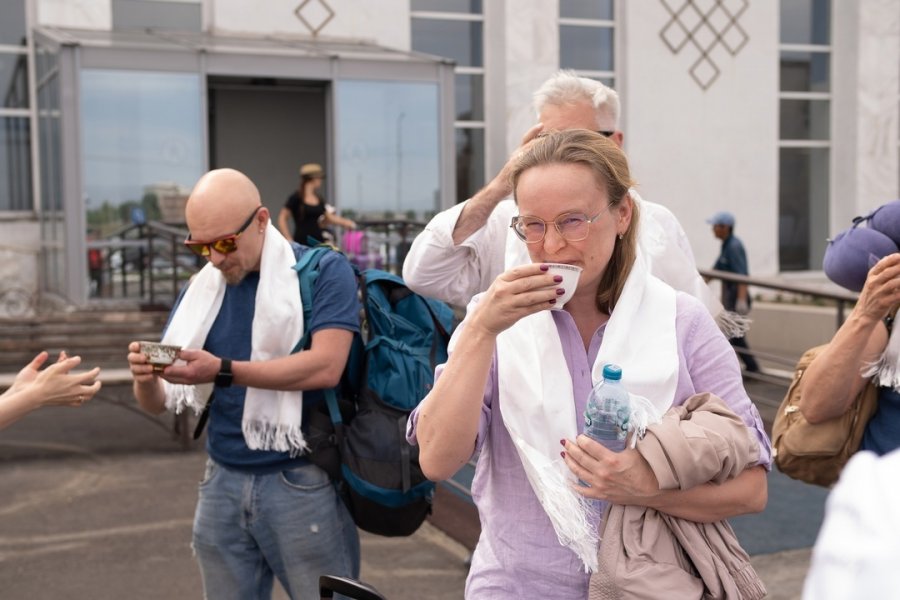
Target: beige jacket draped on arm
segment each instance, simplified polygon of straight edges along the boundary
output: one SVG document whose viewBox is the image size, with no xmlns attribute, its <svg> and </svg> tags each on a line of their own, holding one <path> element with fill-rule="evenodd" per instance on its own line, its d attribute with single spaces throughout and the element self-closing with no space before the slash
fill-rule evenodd
<svg viewBox="0 0 900 600">
<path fill-rule="evenodd" d="M 591 578 L 589 600 L 603 600 L 670 597 L 679 598 L 756 600 L 766 595 L 765 587 L 753 569 L 728 522 L 700 523 L 674 517 L 646 507 L 610 505 L 604 515 L 599 554 L 599 569 Z M 709 482 L 720 483 L 758 462 L 759 446 L 752 431 L 717 397 L 707 393 L 693 396 L 682 405 L 670 408 L 660 422 L 648 427 L 645 436 L 637 442 L 636 448 L 649 463 L 663 489 L 686 489 Z"/>
</svg>

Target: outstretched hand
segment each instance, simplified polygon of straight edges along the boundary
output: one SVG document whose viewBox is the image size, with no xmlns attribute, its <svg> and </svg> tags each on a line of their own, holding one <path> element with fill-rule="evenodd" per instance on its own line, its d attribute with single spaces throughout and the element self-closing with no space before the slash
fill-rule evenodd
<svg viewBox="0 0 900 600">
<path fill-rule="evenodd" d="M 481 327 L 492 335 L 497 335 L 524 317 L 551 308 L 561 294 L 556 290 L 560 289 L 562 277 L 549 273 L 545 265 L 537 262 L 512 268 L 497 277 L 478 304 L 477 309 L 473 315 L 471 325 Z"/>
<path fill-rule="evenodd" d="M 63 351 L 57 362 L 42 370 L 41 366 L 46 362 L 49 356 L 47 352 L 41 352 L 18 373 L 12 389 L 15 391 L 27 389 L 34 395 L 37 403 L 43 406 L 78 406 L 90 399 L 100 390 L 102 383 L 96 380 L 101 368 L 97 367 L 85 372 L 73 373 L 71 371 L 81 363 L 80 356 L 68 357 Z"/>
<path fill-rule="evenodd" d="M 647 461 L 635 449 L 627 449 L 620 452 L 613 452 L 598 442 L 584 435 L 579 435 L 575 441 L 563 440 L 565 463 L 576 477 L 591 487 L 577 486 L 576 490 L 583 495 L 590 498 L 606 500 L 616 504 L 625 504 L 646 505 L 650 499 L 660 493 L 659 484 Z"/>
<path fill-rule="evenodd" d="M 24 367 L 18 372 L 10 389 L 10 393 L 16 391 L 31 383 L 36 379 L 40 369 L 47 360 L 49 355 L 46 351 L 42 351 L 36 356 Z"/>
</svg>

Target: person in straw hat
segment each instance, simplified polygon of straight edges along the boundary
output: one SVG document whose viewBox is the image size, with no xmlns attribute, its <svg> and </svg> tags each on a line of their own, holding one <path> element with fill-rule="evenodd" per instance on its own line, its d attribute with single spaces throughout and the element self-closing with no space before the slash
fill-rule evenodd
<svg viewBox="0 0 900 600">
<path fill-rule="evenodd" d="M 334 241 L 332 235 L 327 230 L 328 226 L 340 226 L 346 229 L 356 229 L 356 222 L 338 215 L 332 207 L 326 204 L 319 194 L 324 178 L 324 172 L 321 166 L 315 163 L 309 163 L 301 166 L 299 170 L 300 180 L 298 189 L 291 194 L 278 216 L 278 229 L 288 239 L 304 245 L 316 245 L 312 240 L 317 242 Z M 289 225 L 290 218 L 295 223 L 292 235 Z"/>
</svg>

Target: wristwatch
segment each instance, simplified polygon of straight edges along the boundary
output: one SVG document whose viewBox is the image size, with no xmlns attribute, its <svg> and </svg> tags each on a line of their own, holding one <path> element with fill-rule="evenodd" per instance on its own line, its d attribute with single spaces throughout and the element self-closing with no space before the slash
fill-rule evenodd
<svg viewBox="0 0 900 600">
<path fill-rule="evenodd" d="M 222 358 L 220 369 L 214 380 L 215 386 L 222 387 L 230 387 L 233 381 L 232 364 L 232 360 L 227 358 Z"/>
</svg>

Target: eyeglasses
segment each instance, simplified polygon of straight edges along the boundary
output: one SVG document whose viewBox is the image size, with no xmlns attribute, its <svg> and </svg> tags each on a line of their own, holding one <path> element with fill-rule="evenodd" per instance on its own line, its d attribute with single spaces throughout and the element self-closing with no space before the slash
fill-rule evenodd
<svg viewBox="0 0 900 600">
<path fill-rule="evenodd" d="M 611 201 L 594 216 L 589 218 L 585 213 L 574 212 L 561 214 L 552 221 L 560 235 L 567 241 L 574 242 L 586 239 L 589 233 L 589 225 L 598 219 L 602 213 L 612 205 Z M 538 217 L 517 215 L 513 217 L 510 226 L 519 238 L 528 244 L 540 243 L 544 239 L 548 223 Z"/>
<path fill-rule="evenodd" d="M 263 207 L 258 206 L 239 229 L 233 234 L 214 240 L 206 242 L 194 240 L 190 239 L 190 234 L 184 243 L 191 251 L 200 256 L 207 257 L 211 255 L 211 248 L 222 254 L 229 254 L 237 251 L 237 238 L 250 226 L 259 210 Z"/>
<path fill-rule="evenodd" d="M 605 137 L 611 137 L 615 132 L 615 130 L 600 130 L 595 132 Z"/>
</svg>

